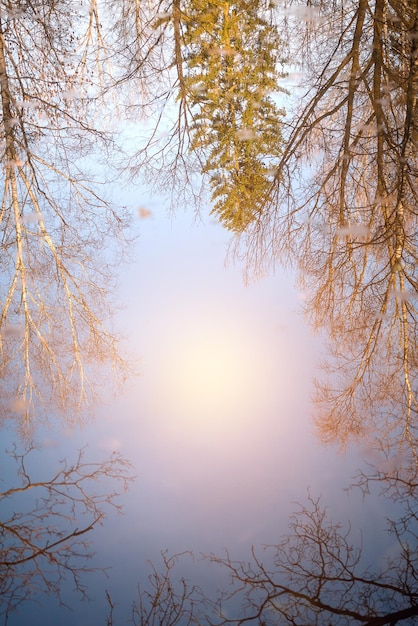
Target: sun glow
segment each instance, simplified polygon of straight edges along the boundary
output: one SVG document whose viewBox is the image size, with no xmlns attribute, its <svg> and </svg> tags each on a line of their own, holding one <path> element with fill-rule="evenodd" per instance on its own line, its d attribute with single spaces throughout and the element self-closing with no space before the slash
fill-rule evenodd
<svg viewBox="0 0 418 626">
<path fill-rule="evenodd" d="M 201 413 L 216 413 L 234 410 L 242 401 L 242 397 L 248 392 L 248 388 L 251 381 L 251 373 L 248 361 L 248 356 L 240 345 L 233 343 L 227 338 L 206 335 L 191 337 L 187 341 L 173 358 L 170 369 L 171 380 L 169 386 L 172 392 L 184 408 Z"/>
<path fill-rule="evenodd" d="M 255 411 L 263 405 L 263 390 L 266 386 L 265 360 L 261 349 L 253 338 L 256 333 L 250 334 L 245 327 L 226 322 L 218 323 L 208 321 L 192 325 L 188 324 L 176 329 L 165 343 L 159 379 L 160 389 L 164 405 L 175 418 L 176 423 L 195 431 L 203 429 L 206 433 L 224 433 L 252 419 Z"/>
</svg>

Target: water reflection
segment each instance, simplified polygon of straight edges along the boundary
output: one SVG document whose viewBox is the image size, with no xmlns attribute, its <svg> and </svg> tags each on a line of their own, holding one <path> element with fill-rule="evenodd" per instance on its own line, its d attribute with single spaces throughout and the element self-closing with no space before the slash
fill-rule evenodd
<svg viewBox="0 0 418 626">
<path fill-rule="evenodd" d="M 329 341 L 323 376 L 318 376 L 318 430 L 324 441 L 345 443 L 367 439 L 395 454 L 402 448 L 417 449 L 417 378 L 417 274 L 417 238 L 416 201 L 417 195 L 416 88 L 416 7 L 403 3 L 382 2 L 316 3 L 320 18 L 314 26 L 293 19 L 287 32 L 299 45 L 303 60 L 305 93 L 295 105 L 287 142 L 277 168 L 274 188 L 263 212 L 242 238 L 238 252 L 246 257 L 250 270 L 260 272 L 276 262 L 287 262 L 299 270 L 299 279 L 306 296 L 305 306 L 308 318 L 315 328 L 323 330 Z"/>
<path fill-rule="evenodd" d="M 389 473 L 376 470 L 368 474 L 360 473 L 356 486 L 369 493 L 371 483 L 378 482 L 384 494 L 398 504 L 396 518 L 387 520 L 387 528 L 392 544 L 390 551 L 371 567 L 368 558 L 364 558 L 361 536 L 346 522 L 335 522 L 318 498 L 311 497 L 290 517 L 289 532 L 278 544 L 267 546 L 264 550 L 252 548 L 250 556 L 242 561 L 234 559 L 227 551 L 221 556 L 211 554 L 202 558 L 220 568 L 220 576 L 225 582 L 216 600 L 175 572 L 179 562 L 185 555 L 168 556 L 162 553 L 162 562 L 157 569 L 153 566 L 148 585 L 138 589 L 138 599 L 134 606 L 134 624 L 146 626 L 163 613 L 163 623 L 224 625 L 229 624 L 314 624 L 335 623 L 341 625 L 360 623 L 372 626 L 402 622 L 413 624 L 418 614 L 417 595 L 415 589 L 418 570 L 418 542 L 417 471 L 415 465 L 405 469 L 401 477 L 399 470 Z"/>
<path fill-rule="evenodd" d="M 12 420 L 24 437 L 29 438 L 39 423 L 60 419 L 69 423 L 82 419 L 95 402 L 99 385 L 111 379 L 109 368 L 120 381 L 130 369 L 118 351 L 117 336 L 106 326 L 112 311 L 108 300 L 113 284 L 112 260 L 120 262 L 128 221 L 124 209 L 114 211 L 109 202 L 100 196 L 94 174 L 89 175 L 86 167 L 80 169 L 79 159 L 93 154 L 96 146 L 104 146 L 105 137 L 96 124 L 90 124 L 83 72 L 78 63 L 69 61 L 72 49 L 65 32 L 77 32 L 80 55 L 88 54 L 93 26 L 84 20 L 82 13 L 71 14 L 58 4 L 40 13 L 37 6 L 27 3 L 23 7 L 2 1 L 0 25 L 0 128 L 2 168 L 0 172 L 1 200 L 0 221 L 1 271 L 0 294 L 0 421 Z M 31 35 L 28 39 L 28 23 Z"/>
<path fill-rule="evenodd" d="M 39 595 L 54 595 L 61 604 L 63 586 L 70 579 L 76 593 L 87 598 L 87 590 L 84 579 L 85 574 L 96 569 L 88 564 L 92 557 L 89 537 L 92 530 L 103 523 L 109 509 L 120 510 L 116 495 L 127 488 L 130 478 L 130 464 L 116 453 L 103 462 L 86 461 L 84 452 L 80 451 L 73 461 L 61 461 L 54 470 L 42 468 L 42 453 L 32 447 L 19 454 L 16 447 L 3 462 L 3 476 L 7 476 L 9 485 L 0 492 L 1 519 L 0 526 L 0 612 L 5 624 L 10 622 L 15 612 L 21 605 L 25 606 Z"/>
<path fill-rule="evenodd" d="M 222 287 L 234 293 L 229 300 L 219 294 L 225 272 L 206 271 L 203 251 L 213 233 L 200 237 L 185 227 L 170 250 L 173 230 L 158 234 L 160 205 L 138 210 L 149 255 L 128 282 L 132 311 L 130 342 L 135 343 L 147 306 L 150 322 L 137 348 L 142 353 L 148 340 L 151 365 L 144 362 L 144 383 L 134 390 L 127 419 L 117 403 L 107 410 L 122 413 L 90 427 L 90 438 L 96 445 L 102 437 L 129 450 L 141 470 L 140 486 L 125 506 L 131 515 L 125 526 L 113 520 L 99 537 L 101 556 L 110 554 L 122 575 L 97 601 L 101 609 L 109 609 L 108 624 L 117 623 L 118 590 L 141 577 L 144 552 L 156 540 L 148 587 L 141 585 L 131 616 L 135 624 L 277 623 L 318 624 L 322 622 L 380 624 L 411 620 L 417 616 L 416 399 L 416 72 L 417 8 L 405 2 L 318 3 L 313 11 L 285 9 L 280 23 L 289 43 L 280 40 L 275 24 L 264 19 L 279 2 L 189 3 L 185 12 L 177 0 L 164 12 L 159 3 L 111 3 L 110 28 L 103 29 L 93 0 L 88 20 L 57 2 L 41 15 L 29 2 L 19 13 L 1 12 L 0 67 L 4 151 L 2 227 L 4 280 L 0 322 L 5 415 L 14 414 L 27 434 L 37 404 L 52 421 L 60 410 L 74 419 L 97 381 L 93 365 L 109 360 L 124 371 L 113 334 L 104 329 L 110 260 L 101 265 L 95 254 L 110 231 L 117 241 L 125 225 L 78 175 L 74 162 L 91 131 L 87 110 L 79 103 L 72 79 L 83 76 L 93 40 L 98 42 L 95 68 L 107 49 L 126 80 L 136 77 L 151 98 L 140 110 L 158 110 L 149 142 L 136 153 L 141 169 L 156 170 L 159 188 L 173 180 L 199 204 L 203 197 L 191 183 L 195 171 L 208 174 L 216 213 L 230 230 L 242 234 L 237 248 L 257 272 L 286 259 L 298 269 L 308 319 L 328 337 L 327 376 L 318 382 L 319 427 L 323 440 L 366 444 L 375 466 L 354 480 L 363 495 L 373 495 L 374 519 L 390 519 L 385 560 L 323 508 L 341 488 L 344 460 L 314 446 L 309 430 L 306 375 L 312 366 L 307 337 L 293 319 L 284 280 L 269 283 L 269 295 L 250 291 L 260 310 L 250 324 L 239 326 L 249 301 L 226 280 Z M 124 481 L 126 468 L 121 456 L 93 467 L 81 459 L 35 484 L 23 454 L 16 457 L 20 485 L 3 492 L 3 601 L 7 618 L 18 604 L 26 605 L 30 590 L 60 593 L 67 572 L 81 593 L 85 536 L 101 520 L 101 506 L 113 501 L 113 493 L 84 490 L 84 482 L 107 476 Z M 276 108 L 278 47 L 300 51 L 309 92 L 296 116 L 284 122 L 282 109 Z M 215 564 L 218 595 L 206 584 L 189 583 L 181 572 L 187 557 L 163 552 L 161 565 L 155 559 L 167 538 L 172 543 L 205 542 L 217 551 L 199 562 L 201 569 Z M 300 486 L 315 483 L 306 502 L 290 520 L 289 534 L 281 540 L 289 499 L 299 499 Z M 167 103 L 176 104 L 179 115 L 160 144 L 154 140 Z M 48 50 L 37 45 L 41 74 L 28 46 L 27 21 Z M 285 341 L 277 342 L 277 299 L 285 300 Z M 60 17 L 86 47 L 75 58 Z M 248 557 L 248 544 L 275 535 L 264 553 L 256 546 Z M 356 519 L 352 493 L 342 518 Z M 17 494 L 26 497 L 22 509 L 7 506 Z M 217 550 L 225 542 L 234 542 L 239 554 Z M 38 489 L 47 493 L 37 502 L 28 497 Z M 187 312 L 191 303 L 204 301 L 206 307 Z M 16 46 L 25 68 L 12 61 Z M 157 226 L 147 240 L 144 228 Z M 211 300 L 219 302 L 219 322 Z M 316 60 L 325 61 L 320 75 Z"/>
</svg>

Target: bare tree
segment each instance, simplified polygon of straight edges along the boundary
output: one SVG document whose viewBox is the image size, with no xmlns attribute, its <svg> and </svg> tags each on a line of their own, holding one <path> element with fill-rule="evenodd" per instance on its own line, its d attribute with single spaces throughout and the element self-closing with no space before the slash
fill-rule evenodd
<svg viewBox="0 0 418 626">
<path fill-rule="evenodd" d="M 111 309 L 108 297 L 114 286 L 111 268 L 120 260 L 126 233 L 127 219 L 122 211 L 117 213 L 100 197 L 97 184 L 88 175 L 88 155 L 111 148 L 108 137 L 94 128 L 89 110 L 93 101 L 87 90 L 94 92 L 96 77 L 92 63 L 101 61 L 93 54 L 101 42 L 96 1 L 91 0 L 89 14 L 67 1 L 43 3 L 37 0 L 16 2 L 4 0 L 0 3 L 0 123 L 2 168 L 0 222 L 1 271 L 0 304 L 0 372 L 1 382 L 0 421 L 12 417 L 23 433 L 29 434 L 36 419 L 45 419 L 53 413 L 66 419 L 79 419 L 83 410 L 90 405 L 109 366 L 120 380 L 128 370 L 126 364 L 119 354 L 117 337 L 108 325 Z"/>
<path fill-rule="evenodd" d="M 73 462 L 62 461 L 58 470 L 50 477 L 43 477 L 37 449 L 31 448 L 20 455 L 15 449 L 10 455 L 15 464 L 16 474 L 10 481 L 12 485 L 0 493 L 2 516 L 0 527 L 0 599 L 1 614 L 6 618 L 23 603 L 28 601 L 37 593 L 54 594 L 62 604 L 61 588 L 64 580 L 71 579 L 77 592 L 83 597 L 87 597 L 87 589 L 82 576 L 95 569 L 86 563 L 92 556 L 87 536 L 97 525 L 101 525 L 109 508 L 119 512 L 121 508 L 117 501 L 117 496 L 126 489 L 131 478 L 129 463 L 115 452 L 104 462 L 86 462 L 83 449 Z"/>
<path fill-rule="evenodd" d="M 418 615 L 418 508 L 417 503 L 418 471 L 414 457 L 411 453 L 408 459 L 380 458 L 379 465 L 359 473 L 350 489 L 360 488 L 365 496 L 377 485 L 376 496 L 390 498 L 396 504 L 399 515 L 387 521 L 387 531 L 391 540 L 388 555 L 378 558 L 364 550 L 369 538 L 347 523 L 334 522 L 320 500 L 308 494 L 308 499 L 290 519 L 289 532 L 276 544 L 265 546 L 263 555 L 253 547 L 249 561 L 234 560 L 227 550 L 223 556 L 212 554 L 204 557 L 200 562 L 215 565 L 219 572 L 219 579 L 228 581 L 219 589 L 217 597 L 181 576 L 181 554 L 171 557 L 164 553 L 161 568 L 152 564 L 148 587 L 138 588 L 138 598 L 133 607 L 133 621 L 137 626 L 194 624 L 213 626 L 252 624 L 262 626 L 288 625 L 297 626 L 350 625 L 378 626 L 415 623 Z M 370 566 L 370 558 L 374 558 L 374 565 Z"/>
<path fill-rule="evenodd" d="M 367 567 L 362 562 L 362 549 L 351 542 L 351 528 L 333 522 L 318 500 L 310 497 L 308 506 L 304 506 L 291 518 L 289 535 L 278 544 L 265 549 L 274 556 L 266 555 L 266 559 L 273 562 L 272 566 L 266 566 L 253 548 L 251 561 L 247 563 L 232 560 L 228 554 L 224 557 L 212 556 L 211 560 L 230 571 L 233 589 L 221 593 L 219 600 L 219 611 L 224 617 L 210 623 L 225 624 L 244 624 L 249 623 L 268 626 L 276 624 L 309 625 L 335 624 L 339 626 L 358 623 L 370 626 L 401 623 L 414 624 L 418 613 L 418 593 L 417 580 L 418 566 L 416 509 L 407 522 L 409 538 L 396 531 L 399 549 L 397 556 L 388 558 L 380 567 Z M 227 617 L 223 610 L 225 603 L 235 613 L 237 617 Z M 394 526 L 399 529 L 399 521 Z"/>
<path fill-rule="evenodd" d="M 170 196 L 173 206 L 177 207 L 183 201 L 199 208 L 202 195 L 201 182 L 197 175 L 201 168 L 198 155 L 190 153 L 192 115 L 184 73 L 184 34 L 185 8 L 180 0 L 149 0 L 143 3 L 136 0 L 125 0 L 113 3 L 112 51 L 117 61 L 119 70 L 114 76 L 114 81 L 109 93 L 116 91 L 119 102 L 124 104 L 124 112 L 128 120 L 141 123 L 142 130 L 135 144 L 130 147 L 130 156 L 126 162 L 126 168 L 133 178 L 146 180 L 149 187 Z"/>
<path fill-rule="evenodd" d="M 162 552 L 162 569 L 157 569 L 155 565 L 149 562 L 151 573 L 148 577 L 148 588 L 138 586 L 138 600 L 134 602 L 132 612 L 132 619 L 135 626 L 191 626 L 200 624 L 197 608 L 199 604 L 198 600 L 201 596 L 200 588 L 191 585 L 183 577 L 173 580 L 172 570 L 178 564 L 180 559 L 189 553 L 183 553 L 172 556 L 168 556 L 166 552 Z"/>
<path fill-rule="evenodd" d="M 317 421 L 321 437 L 327 441 L 379 436 L 390 446 L 408 445 L 415 450 L 417 438 L 417 310 L 417 181 L 418 5 L 416 1 L 362 0 L 326 2 L 285 2 L 283 25 L 293 46 L 298 48 L 303 78 L 298 90 L 300 106 L 294 118 L 288 120 L 286 142 L 264 210 L 241 238 L 236 254 L 245 256 L 250 271 L 261 272 L 279 260 L 298 268 L 301 286 L 306 296 L 306 311 L 315 328 L 325 330 L 329 337 L 330 358 L 325 365 L 330 376 L 318 383 L 319 414 Z"/>
</svg>

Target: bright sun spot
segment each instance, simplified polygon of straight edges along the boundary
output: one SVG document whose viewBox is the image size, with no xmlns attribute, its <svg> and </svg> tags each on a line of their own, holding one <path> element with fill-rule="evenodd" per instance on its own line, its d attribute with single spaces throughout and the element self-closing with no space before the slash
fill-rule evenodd
<svg viewBox="0 0 418 626">
<path fill-rule="evenodd" d="M 176 424 L 185 427 L 189 430 L 215 434 L 224 433 L 239 427 L 249 420 L 263 403 L 263 389 L 266 385 L 264 366 L 266 360 L 260 347 L 245 327 L 231 323 L 216 323 L 208 321 L 194 324 L 179 325 L 171 335 L 166 338 L 161 356 L 159 383 L 161 397 L 164 407 L 171 416 L 175 416 Z"/>
</svg>

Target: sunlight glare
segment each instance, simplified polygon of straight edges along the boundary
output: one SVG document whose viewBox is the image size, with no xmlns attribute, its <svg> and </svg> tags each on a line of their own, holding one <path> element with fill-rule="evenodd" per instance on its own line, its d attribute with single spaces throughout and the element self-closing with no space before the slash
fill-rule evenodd
<svg viewBox="0 0 418 626">
<path fill-rule="evenodd" d="M 203 431 L 207 433 L 226 433 L 249 421 L 251 415 L 259 409 L 263 403 L 261 388 L 265 385 L 261 349 L 245 329 L 227 323 L 219 324 L 207 322 L 181 328 L 171 336 L 171 341 L 166 346 L 161 386 L 164 391 L 164 404 L 170 408 L 170 414 L 176 416 L 176 422 L 193 431 Z"/>
</svg>

